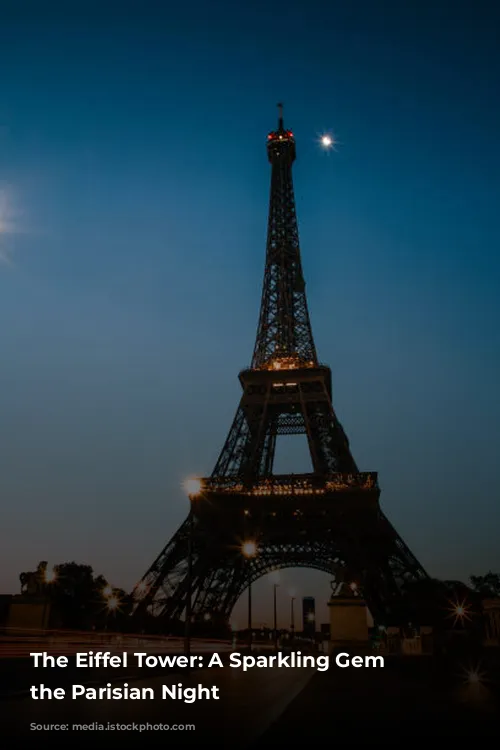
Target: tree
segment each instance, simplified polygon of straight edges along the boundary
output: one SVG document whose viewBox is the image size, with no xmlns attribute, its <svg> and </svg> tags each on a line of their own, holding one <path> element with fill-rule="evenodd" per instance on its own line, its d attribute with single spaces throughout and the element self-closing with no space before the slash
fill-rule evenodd
<svg viewBox="0 0 500 750">
<path fill-rule="evenodd" d="M 57 565 L 45 575 L 45 582 L 43 586 L 43 592 L 50 600 L 61 627 L 75 629 L 99 629 L 120 630 L 125 626 L 131 607 L 130 597 L 122 590 L 111 587 L 102 575 L 95 575 L 91 566 L 79 564 L 74 561 Z"/>
<path fill-rule="evenodd" d="M 473 587 L 481 596 L 494 598 L 495 597 L 500 597 L 500 575 L 490 571 L 483 576 L 471 576 L 470 580 Z"/>
</svg>

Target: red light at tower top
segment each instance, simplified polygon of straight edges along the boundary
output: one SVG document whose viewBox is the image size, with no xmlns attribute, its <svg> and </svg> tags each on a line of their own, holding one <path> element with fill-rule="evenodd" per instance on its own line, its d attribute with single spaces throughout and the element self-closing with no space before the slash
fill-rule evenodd
<svg viewBox="0 0 500 750">
<path fill-rule="evenodd" d="M 267 136 L 268 141 L 269 140 L 275 140 L 278 138 L 282 140 L 284 138 L 293 138 L 293 132 L 291 131 L 284 131 L 280 133 L 279 132 L 271 133 Z"/>
</svg>

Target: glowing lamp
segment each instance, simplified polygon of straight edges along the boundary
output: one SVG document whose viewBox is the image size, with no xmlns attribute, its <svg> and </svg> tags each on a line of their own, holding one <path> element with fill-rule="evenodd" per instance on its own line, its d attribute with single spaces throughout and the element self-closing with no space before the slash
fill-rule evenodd
<svg viewBox="0 0 500 750">
<path fill-rule="evenodd" d="M 57 575 L 54 569 L 50 569 L 52 570 L 46 570 L 44 576 L 45 583 L 52 583 L 56 580 L 57 576 Z"/>
<path fill-rule="evenodd" d="M 247 541 L 242 544 L 241 549 L 242 553 L 245 557 L 250 558 L 257 556 L 257 544 L 253 541 Z"/>
<path fill-rule="evenodd" d="M 194 478 L 190 478 L 185 481 L 183 485 L 185 492 L 189 495 L 195 495 L 200 493 L 202 486 L 201 480 Z"/>
</svg>

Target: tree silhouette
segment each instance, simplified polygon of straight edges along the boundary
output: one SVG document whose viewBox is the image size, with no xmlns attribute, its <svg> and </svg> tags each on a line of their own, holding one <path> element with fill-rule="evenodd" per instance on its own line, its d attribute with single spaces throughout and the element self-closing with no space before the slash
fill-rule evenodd
<svg viewBox="0 0 500 750">
<path fill-rule="evenodd" d="M 44 593 L 50 600 L 59 625 L 64 628 L 77 629 L 100 629 L 119 630 L 124 629 L 131 606 L 131 600 L 124 590 L 111 587 L 102 575 L 95 575 L 91 566 L 79 564 L 73 561 L 54 566 L 52 579 L 44 585 Z"/>
<path fill-rule="evenodd" d="M 500 575 L 490 571 L 483 576 L 471 576 L 470 580 L 473 587 L 481 596 L 494 598 L 500 596 Z"/>
</svg>

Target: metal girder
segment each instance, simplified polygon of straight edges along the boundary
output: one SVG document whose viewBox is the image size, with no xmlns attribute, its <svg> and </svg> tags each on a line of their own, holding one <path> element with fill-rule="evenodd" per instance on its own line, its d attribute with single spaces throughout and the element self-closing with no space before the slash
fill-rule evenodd
<svg viewBox="0 0 500 750">
<path fill-rule="evenodd" d="M 357 518 L 356 514 L 332 513 L 312 518 L 300 512 L 287 520 L 254 520 L 241 516 L 240 526 L 222 529 L 219 523 L 206 525 L 201 517 L 196 523 L 193 534 L 193 571 L 192 580 L 193 614 L 201 620 L 205 614 L 227 621 L 238 598 L 248 585 L 270 571 L 287 567 L 305 567 L 333 573 L 335 568 L 344 567 L 356 576 L 373 614 L 383 619 L 393 611 L 402 595 L 403 584 L 408 581 L 417 581 L 427 577 L 425 572 L 379 509 Z M 179 554 L 164 554 L 161 568 L 155 567 L 156 583 L 161 580 L 161 585 L 152 586 L 141 595 L 136 591 L 138 609 L 153 609 L 165 621 L 182 619 L 186 604 L 187 580 L 186 542 L 184 524 L 166 549 L 170 549 L 173 542 Z M 241 553 L 241 541 L 247 538 L 257 539 L 258 555 L 248 560 Z M 331 511 L 331 494 L 325 496 L 320 503 Z M 210 506 L 217 497 L 210 495 L 204 499 Z"/>
<path fill-rule="evenodd" d="M 329 371 L 325 368 L 317 372 L 316 381 L 311 381 L 309 368 L 297 368 L 293 373 L 295 393 L 289 393 L 285 400 L 276 389 L 267 372 L 263 374 L 260 391 L 249 400 L 246 392 L 244 392 L 234 421 L 213 472 L 213 476 L 243 476 L 248 481 L 255 481 L 260 475 L 272 473 L 276 436 L 290 434 L 306 434 L 314 470 L 319 475 L 340 471 L 357 473 L 358 469 L 350 451 L 348 439 L 334 411 L 330 398 L 328 384 Z M 309 391 L 312 385 L 318 386 L 312 396 Z"/>
<path fill-rule="evenodd" d="M 257 336 L 252 362 L 252 368 L 262 367 L 275 357 L 297 356 L 306 361 L 317 361 L 316 351 L 312 333 L 305 291 L 305 284 L 301 263 L 298 228 L 295 205 L 292 175 L 292 164 L 295 157 L 295 142 L 289 130 L 279 127 L 268 140 L 268 153 L 272 167 L 267 240 L 266 263 Z"/>
</svg>

